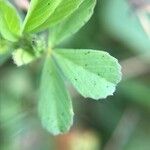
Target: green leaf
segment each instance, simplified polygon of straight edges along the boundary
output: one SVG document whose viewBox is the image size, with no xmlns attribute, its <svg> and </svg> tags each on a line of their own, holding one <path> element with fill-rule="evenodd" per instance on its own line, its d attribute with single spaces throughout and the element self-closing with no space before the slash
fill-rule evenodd
<svg viewBox="0 0 150 150">
<path fill-rule="evenodd" d="M 41 31 L 47 28 L 55 25 L 63 20 L 70 15 L 77 9 L 78 9 L 80 5 L 83 1 L 84 0 L 62 0 L 61 2 L 55 10 L 53 14 L 51 14 L 47 20 L 42 24 L 34 30 L 33 30 L 34 32 L 39 31 Z"/>
<path fill-rule="evenodd" d="M 40 25 L 43 24 L 54 11 L 59 4 L 62 0 L 31 0 L 31 3 L 26 17 L 24 23 L 23 32 L 30 32 L 36 28 Z"/>
<path fill-rule="evenodd" d="M 17 41 L 18 37 L 19 39 L 20 33 L 20 19 L 15 8 L 9 3 L 6 1 L 0 0 L 0 33 L 3 37 L 4 38 L 8 40 L 13 42 Z"/>
<path fill-rule="evenodd" d="M 43 126 L 50 132 L 55 135 L 63 133 L 69 130 L 70 126 L 72 125 L 73 119 L 73 112 L 71 100 L 67 92 L 63 81 L 59 74 L 59 72 L 56 67 L 52 59 L 48 57 L 45 63 L 43 70 L 42 78 L 41 83 L 40 93 L 39 110 L 39 114 L 41 118 Z"/>
<path fill-rule="evenodd" d="M 53 44 L 51 45 L 56 45 L 56 44 L 61 42 L 62 40 L 75 33 L 89 20 L 93 13 L 94 8 L 96 3 L 96 0 L 84 0 L 84 1 L 76 11 L 74 12 L 67 18 L 61 23 L 57 25 L 52 28 L 52 35 L 50 37 L 50 42 Z"/>
<path fill-rule="evenodd" d="M 59 50 L 54 51 L 54 56 L 57 62 L 62 69 L 63 72 L 66 76 L 71 82 L 77 90 L 80 93 L 85 97 L 89 97 L 95 99 L 105 98 L 109 95 L 111 95 L 114 93 L 116 85 L 121 79 L 121 68 L 116 59 L 108 54 L 107 52 L 92 50 L 75 50 L 71 49 L 67 50 L 63 49 L 59 49 Z"/>
</svg>

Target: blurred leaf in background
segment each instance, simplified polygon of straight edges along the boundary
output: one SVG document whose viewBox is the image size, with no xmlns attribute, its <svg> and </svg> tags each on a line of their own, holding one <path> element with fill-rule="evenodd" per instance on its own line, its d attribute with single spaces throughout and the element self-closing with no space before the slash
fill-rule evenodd
<svg viewBox="0 0 150 150">
<path fill-rule="evenodd" d="M 149 27 L 150 27 L 150 20 L 148 16 L 149 13 L 150 15 L 150 9 L 147 10 L 144 8 L 149 7 L 150 3 L 150 2 L 149 2 L 145 0 L 110 0 L 112 1 L 105 0 L 107 1 L 102 0 L 103 7 L 100 10 L 100 16 L 101 20 L 100 20 L 108 34 L 109 34 L 114 38 L 121 42 L 121 43 L 125 45 L 136 52 L 140 52 L 141 54 L 146 53 L 150 54 L 150 32 L 148 31 L 146 32 L 144 27 L 142 23 L 143 23 L 140 17 L 145 17 L 146 20 Z"/>
</svg>

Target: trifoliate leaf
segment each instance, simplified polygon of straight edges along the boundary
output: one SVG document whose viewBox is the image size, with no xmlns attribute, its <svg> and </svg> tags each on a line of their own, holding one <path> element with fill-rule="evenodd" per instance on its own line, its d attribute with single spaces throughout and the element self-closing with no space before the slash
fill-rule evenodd
<svg viewBox="0 0 150 150">
<path fill-rule="evenodd" d="M 39 110 L 39 114 L 41 118 L 43 126 L 51 133 L 55 135 L 63 133 L 68 131 L 69 130 L 71 125 L 72 125 L 73 119 L 73 110 L 71 100 L 67 92 L 63 81 L 53 61 L 49 56 L 46 61 L 44 66 L 42 75 L 40 91 Z"/>
<path fill-rule="evenodd" d="M 69 50 L 62 49 L 58 49 L 60 50 L 55 50 L 53 54 L 57 62 L 61 68 L 64 74 L 71 82 L 77 90 L 80 93 L 85 97 L 89 97 L 95 99 L 105 98 L 109 95 L 111 95 L 114 93 L 116 85 L 121 79 L 121 68 L 117 60 L 106 52 L 93 50 L 79 50 L 67 49 Z"/>
</svg>

